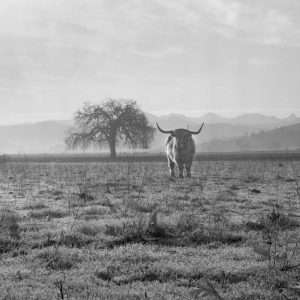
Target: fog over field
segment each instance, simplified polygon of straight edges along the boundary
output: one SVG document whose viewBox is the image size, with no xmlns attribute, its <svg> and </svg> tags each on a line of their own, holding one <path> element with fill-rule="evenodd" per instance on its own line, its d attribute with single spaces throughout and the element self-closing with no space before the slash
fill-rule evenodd
<svg viewBox="0 0 300 300">
<path fill-rule="evenodd" d="M 178 114 L 172 114 L 160 116 L 151 114 L 147 114 L 150 124 L 153 125 L 157 122 L 165 128 L 170 129 L 180 127 L 184 128 L 197 129 L 204 120 L 205 126 L 201 135 L 194 137 L 199 152 L 213 152 L 248 151 L 246 150 L 259 151 L 300 150 L 300 141 L 298 137 L 300 134 L 300 119 L 293 115 L 286 118 L 279 118 L 256 114 L 248 114 L 233 118 L 223 118 L 219 115 L 211 114 L 202 115 L 200 118 L 186 116 Z M 0 125 L 0 145 L 1 153 L 11 154 L 54 153 L 70 153 L 74 152 L 67 148 L 64 141 L 73 123 L 72 119 L 63 121 L 59 120 L 53 121 L 48 121 L 29 123 L 14 125 Z M 153 139 L 148 150 L 143 150 L 150 153 L 164 151 L 164 148 L 166 136 L 156 131 Z M 86 152 L 106 152 L 108 148 L 104 145 L 100 148 L 90 147 Z M 117 147 L 120 152 L 131 152 L 133 150 L 122 144 Z M 81 151 L 79 148 L 76 152 Z"/>
</svg>

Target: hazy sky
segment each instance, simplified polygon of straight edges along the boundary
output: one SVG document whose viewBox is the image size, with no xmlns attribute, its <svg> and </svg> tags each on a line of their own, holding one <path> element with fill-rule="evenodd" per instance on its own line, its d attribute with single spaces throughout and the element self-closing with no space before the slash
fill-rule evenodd
<svg viewBox="0 0 300 300">
<path fill-rule="evenodd" d="M 293 113 L 300 115 L 300 0 L 98 0 L 10 0 L 0 2 L 0 124 L 45 119 L 67 119 L 86 101 L 99 102 L 107 97 L 120 97 L 136 99 L 144 110 L 157 113 L 173 112 L 200 115 L 208 111 L 228 115 L 243 112 L 258 112 L 283 116 Z"/>
</svg>

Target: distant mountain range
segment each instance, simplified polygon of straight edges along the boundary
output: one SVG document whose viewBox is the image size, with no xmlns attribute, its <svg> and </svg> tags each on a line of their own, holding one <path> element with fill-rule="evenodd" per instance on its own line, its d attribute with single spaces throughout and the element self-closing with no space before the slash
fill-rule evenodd
<svg viewBox="0 0 300 300">
<path fill-rule="evenodd" d="M 205 125 L 201 134 L 195 138 L 199 151 L 228 151 L 251 150 L 280 150 L 300 148 L 300 138 L 300 118 L 294 115 L 284 118 L 280 118 L 258 114 L 247 114 L 232 118 L 227 118 L 211 113 L 198 118 L 193 118 L 178 114 L 171 114 L 162 116 L 158 116 L 151 114 L 146 114 L 150 122 L 154 126 L 155 122 L 159 122 L 160 126 L 166 129 L 183 128 L 188 128 L 192 130 L 198 129 L 201 123 L 205 121 Z M 0 153 L 60 153 L 66 151 L 64 140 L 67 133 L 72 125 L 72 121 L 67 120 L 65 121 L 47 121 L 29 124 L 29 123 L 24 124 L 0 126 Z M 157 133 L 151 146 L 151 151 L 163 151 L 166 135 Z"/>
<path fill-rule="evenodd" d="M 197 118 L 188 117 L 183 115 L 177 114 L 171 114 L 159 117 L 148 114 L 149 120 L 153 119 L 156 120 L 165 121 L 171 123 L 176 127 L 176 122 L 185 123 L 184 125 L 191 123 L 199 124 L 203 122 L 210 124 L 226 124 L 242 126 L 249 127 L 255 129 L 262 129 L 264 130 L 284 126 L 300 123 L 300 118 L 293 114 L 292 114 L 285 118 L 280 118 L 273 116 L 268 116 L 260 114 L 255 113 L 247 114 L 243 114 L 236 117 L 230 118 L 226 118 L 213 113 L 207 113 L 201 117 Z"/>
<path fill-rule="evenodd" d="M 65 151 L 64 139 L 73 122 L 69 121 L 45 121 L 36 123 L 0 126 L 0 153 L 37 153 L 53 153 Z"/>
<path fill-rule="evenodd" d="M 201 144 L 202 151 L 213 152 L 245 151 L 270 150 L 279 150 L 283 151 L 288 150 L 300 150 L 300 123 L 296 124 L 282 127 L 266 131 L 262 131 L 258 133 L 254 133 L 245 136 L 227 139 L 217 139 Z"/>
</svg>

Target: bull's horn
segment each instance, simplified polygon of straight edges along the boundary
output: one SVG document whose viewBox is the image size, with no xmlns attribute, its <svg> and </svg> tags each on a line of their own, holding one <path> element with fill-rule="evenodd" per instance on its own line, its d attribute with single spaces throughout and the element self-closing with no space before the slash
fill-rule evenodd
<svg viewBox="0 0 300 300">
<path fill-rule="evenodd" d="M 201 131 L 204 125 L 204 123 L 202 123 L 201 128 L 200 126 L 199 130 L 195 131 L 190 131 L 190 130 L 188 131 L 192 134 L 199 134 Z"/>
<path fill-rule="evenodd" d="M 157 122 L 156 125 L 159 131 L 165 134 L 171 134 L 174 132 L 171 130 L 165 130 L 161 129 L 159 125 L 158 124 Z"/>
</svg>

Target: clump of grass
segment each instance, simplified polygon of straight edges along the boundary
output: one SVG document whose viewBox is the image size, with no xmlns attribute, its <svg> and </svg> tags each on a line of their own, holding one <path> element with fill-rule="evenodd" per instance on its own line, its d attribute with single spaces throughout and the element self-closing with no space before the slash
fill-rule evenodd
<svg viewBox="0 0 300 300">
<path fill-rule="evenodd" d="M 112 281 L 119 285 L 129 284 L 135 282 L 135 281 L 144 282 L 158 281 L 159 282 L 167 282 L 171 280 L 175 280 L 179 278 L 191 278 L 186 274 L 180 270 L 175 270 L 172 268 L 163 268 L 157 264 L 143 265 L 131 268 L 130 272 L 123 273 L 121 267 L 114 265 L 109 265 L 104 268 L 98 269 L 95 273 L 96 277 L 106 281 Z"/>
<path fill-rule="evenodd" d="M 78 217 L 86 221 L 99 219 L 100 216 L 105 215 L 109 213 L 107 209 L 108 208 L 102 207 L 90 207 L 81 212 L 80 213 Z"/>
<path fill-rule="evenodd" d="M 127 207 L 135 211 L 143 213 L 147 213 L 152 212 L 157 208 L 157 204 L 156 203 L 152 203 L 149 201 L 147 201 L 140 199 L 135 200 L 137 199 L 130 198 L 126 203 Z"/>
<path fill-rule="evenodd" d="M 111 235 L 117 237 L 110 246 L 114 246 L 134 242 L 136 243 L 141 242 L 145 243 L 146 242 L 177 246 L 182 246 L 192 244 L 207 244 L 217 242 L 224 244 L 233 244 L 242 242 L 245 238 L 245 236 L 227 228 L 223 228 L 208 226 L 204 226 L 196 216 L 186 214 L 182 214 L 177 221 L 175 225 L 167 224 L 158 221 L 157 215 L 158 213 L 158 209 L 152 213 L 148 219 L 144 215 L 139 218 L 126 222 L 120 225 L 107 225 L 106 227 L 105 234 Z"/>
<path fill-rule="evenodd" d="M 49 232 L 47 232 L 40 236 L 38 236 L 38 239 L 31 239 L 29 242 L 30 247 L 33 249 L 41 249 L 46 247 L 53 246 L 57 244 L 57 241 L 53 233 Z"/>
<path fill-rule="evenodd" d="M 244 180 L 245 183 L 251 183 L 258 182 L 262 179 L 260 177 L 252 175 L 248 175 Z"/>
<path fill-rule="evenodd" d="M 265 228 L 265 224 L 263 222 L 257 221 L 259 222 L 251 221 L 247 221 L 245 225 L 245 226 L 247 230 L 260 231 L 264 229 Z"/>
<path fill-rule="evenodd" d="M 20 239 L 20 228 L 19 223 L 18 223 L 20 219 L 16 212 L 6 209 L 2 209 L 0 212 L 0 222 L 1 232 L 7 232 L 11 238 L 16 239 Z"/>
<path fill-rule="evenodd" d="M 43 209 L 47 209 L 48 207 L 48 206 L 41 202 L 34 202 L 36 203 L 31 203 L 28 205 L 26 205 L 22 208 L 25 209 L 32 210 L 37 209 L 35 210 Z"/>
<path fill-rule="evenodd" d="M 63 191 L 58 190 L 54 190 L 53 192 L 52 190 L 52 195 L 53 195 L 55 200 L 60 200 L 61 199 L 63 195 Z"/>
<path fill-rule="evenodd" d="M 81 262 L 83 260 L 79 257 L 78 253 L 74 253 L 69 251 L 65 248 L 61 248 L 55 247 L 56 248 L 46 249 L 42 250 L 37 256 L 38 259 L 42 260 L 45 264 L 46 268 L 48 268 L 54 270 L 68 270 L 75 266 L 76 264 Z"/>
<path fill-rule="evenodd" d="M 88 191 L 80 191 L 78 194 L 79 199 L 86 203 L 87 202 L 94 201 L 95 199 L 95 197 Z"/>
<path fill-rule="evenodd" d="M 237 195 L 235 191 L 232 189 L 227 189 L 229 190 L 225 190 L 218 193 L 216 197 L 216 202 L 226 202 L 233 201 L 237 199 Z"/>
<path fill-rule="evenodd" d="M 271 268 L 282 270 L 287 270 L 295 267 L 295 262 L 293 261 L 297 252 L 299 240 L 297 233 L 296 235 L 285 231 L 300 226 L 296 223 L 287 216 L 282 213 L 279 206 L 274 206 L 272 211 L 261 218 L 261 222 L 263 226 L 263 230 L 261 232 L 261 240 L 253 246 L 253 250 L 263 259 L 268 260 L 270 269 Z"/>
<path fill-rule="evenodd" d="M 279 208 L 274 207 L 272 211 L 262 216 L 256 221 L 248 221 L 246 224 L 246 228 L 249 230 L 259 231 L 262 230 L 268 230 L 268 228 L 272 227 L 276 227 L 281 230 L 285 230 L 292 229 L 296 228 L 300 226 L 299 222 L 298 222 L 282 212 Z"/>
<path fill-rule="evenodd" d="M 111 246 L 120 245 L 128 243 L 137 242 L 144 242 L 145 240 L 148 225 L 147 224 L 146 220 L 144 218 L 140 217 L 140 218 L 128 221 L 120 225 L 118 224 L 111 225 L 107 225 L 106 228 L 105 233 L 116 237 L 117 238 L 113 241 Z"/>
<path fill-rule="evenodd" d="M 166 238 L 173 237 L 172 233 L 167 226 L 158 223 L 157 216 L 159 210 L 155 210 L 148 219 L 143 215 L 138 218 L 131 220 L 120 225 L 110 225 L 106 226 L 105 233 L 111 235 L 118 237 L 114 240 L 112 246 L 136 242 L 151 242 L 160 240 Z"/>
<path fill-rule="evenodd" d="M 10 300 L 28 300 L 32 299 L 32 297 L 29 293 L 29 292 L 24 293 L 24 290 L 17 289 L 14 287 L 15 288 L 9 287 L 8 286 L 5 290 L 1 290 L 1 292 L 4 292 L 1 295 L 1 299 Z"/>
<path fill-rule="evenodd" d="M 86 235 L 75 230 L 75 231 L 70 232 L 68 233 L 62 232 L 54 234 L 49 232 L 43 236 L 37 241 L 36 242 L 32 242 L 31 247 L 32 249 L 36 249 L 36 248 L 40 249 L 51 246 L 64 246 L 70 248 L 82 248 L 93 242 L 95 240 L 90 236 Z"/>
<path fill-rule="evenodd" d="M 110 224 L 105 226 L 105 231 L 103 232 L 107 235 L 116 237 L 122 235 L 122 229 L 124 225 L 125 224 Z"/>
<path fill-rule="evenodd" d="M 116 272 L 115 268 L 109 266 L 105 268 L 97 269 L 94 274 L 97 278 L 98 278 L 105 281 L 111 281 L 113 278 Z"/>
<path fill-rule="evenodd" d="M 21 229 L 19 223 L 19 218 L 17 214 L 15 212 L 8 209 L 2 209 L 0 212 L 0 254 L 3 253 L 7 252 L 16 248 L 18 244 L 21 237 L 20 238 L 20 233 Z"/>
<path fill-rule="evenodd" d="M 99 226 L 93 225 L 95 224 L 90 224 L 86 223 L 81 225 L 76 228 L 76 231 L 82 234 L 89 236 L 95 236 L 99 233 L 100 229 Z"/>
<path fill-rule="evenodd" d="M 198 217 L 194 215 L 190 214 L 182 214 L 179 218 L 175 226 L 175 231 L 177 236 L 182 236 L 184 244 L 207 244 L 211 243 L 232 244 L 238 243 L 242 242 L 245 238 L 245 236 L 232 230 L 228 220 L 226 218 L 222 212 L 218 211 L 214 211 L 210 218 L 209 222 L 204 222 Z"/>
<path fill-rule="evenodd" d="M 91 236 L 90 236 L 77 231 L 73 231 L 75 232 L 67 233 L 61 233 L 57 241 L 57 244 L 62 245 L 66 246 L 64 247 L 75 248 L 81 248 L 85 247 L 89 244 L 95 241 L 94 240 Z"/>
<path fill-rule="evenodd" d="M 200 221 L 195 215 L 191 214 L 187 214 L 183 213 L 185 214 L 181 214 L 177 221 L 176 226 L 176 231 L 180 233 L 191 232 L 192 232 L 198 228 L 199 228 L 200 224 Z"/>
<path fill-rule="evenodd" d="M 290 218 L 289 216 L 274 210 L 273 209 L 272 213 L 267 216 L 267 222 L 275 223 L 283 230 L 292 229 L 300 226 L 299 222 L 298 222 L 295 220 Z"/>
<path fill-rule="evenodd" d="M 99 207 L 90 207 L 86 209 L 81 213 L 84 215 L 94 216 L 103 215 L 107 213 L 108 213 L 107 209 Z"/>
<path fill-rule="evenodd" d="M 236 184 L 232 184 L 230 187 L 231 190 L 235 191 L 240 190 L 240 187 Z"/>
<path fill-rule="evenodd" d="M 62 218 L 67 216 L 68 214 L 67 212 L 62 210 L 46 209 L 47 210 L 37 211 L 31 211 L 28 216 L 32 218 L 38 219 L 49 218 L 49 219 L 56 218 Z"/>
<path fill-rule="evenodd" d="M 221 296 L 213 284 L 208 280 L 204 278 L 198 284 L 198 285 L 197 289 L 192 292 L 192 296 L 196 298 L 200 299 L 203 297 L 209 297 L 212 299 L 220 300 L 224 300 L 223 296 L 222 298 Z"/>
<path fill-rule="evenodd" d="M 227 244 L 229 245 L 243 242 L 245 240 L 245 236 L 244 235 L 233 232 L 227 230 L 221 231 L 203 227 L 204 228 L 199 228 L 188 235 L 188 238 L 190 242 L 198 244 L 203 244 L 216 243 Z"/>
</svg>

